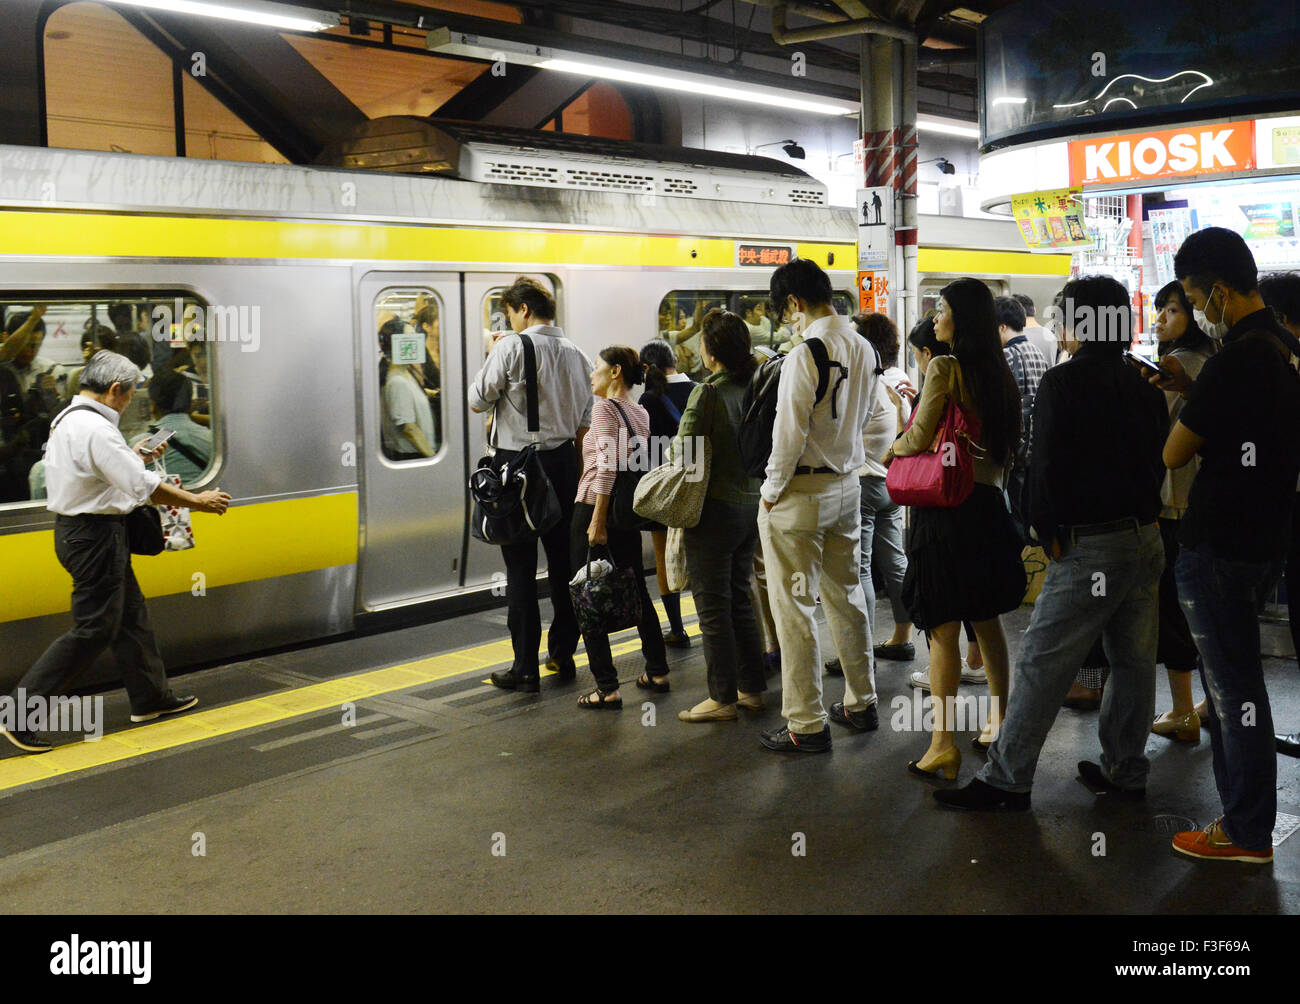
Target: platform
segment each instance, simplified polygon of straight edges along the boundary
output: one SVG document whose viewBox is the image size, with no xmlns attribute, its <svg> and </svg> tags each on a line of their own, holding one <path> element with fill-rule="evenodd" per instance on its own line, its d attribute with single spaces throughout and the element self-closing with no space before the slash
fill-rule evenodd
<svg viewBox="0 0 1300 1004">
<path fill-rule="evenodd" d="M 619 713 L 584 713 L 574 702 L 592 687 L 582 656 L 577 683 L 543 679 L 541 695 L 515 695 L 484 684 L 489 671 L 509 661 L 504 609 L 379 635 L 338 641 L 187 674 L 177 688 L 200 696 L 200 710 L 170 721 L 132 727 L 122 691 L 106 694 L 106 737 L 36 757 L 0 758 L 0 892 L 7 911 L 21 913 L 861 912 L 866 913 L 1293 913 L 1300 909 L 1300 839 L 1284 840 L 1271 867 L 1206 865 L 1175 857 L 1169 834 L 1218 816 L 1208 736 L 1192 747 L 1151 736 L 1152 773 L 1145 805 L 1094 797 L 1076 778 L 1075 761 L 1097 758 L 1096 713 L 1062 711 L 1043 752 L 1029 815 L 969 815 L 938 810 L 926 784 L 907 776 L 904 764 L 924 751 L 926 735 L 891 728 L 894 697 L 913 698 L 907 674 L 926 663 L 923 644 L 914 664 L 878 663 L 881 729 L 861 736 L 834 725 L 830 755 L 785 757 L 759 748 L 758 732 L 779 725 L 779 680 L 771 680 L 767 711 L 730 724 L 685 725 L 675 715 L 705 697 L 702 647 L 671 653 L 673 691 L 649 696 L 631 685 L 642 667 L 634 632 L 615 639 L 626 709 Z M 1300 674 L 1292 660 L 1268 659 L 1266 669 L 1277 724 L 1300 729 Z M 1300 761 L 1279 758 L 1279 812 L 1300 818 Z M 1005 618 L 1013 656 L 1028 620 L 1027 608 Z M 962 738 L 964 783 L 984 761 Z M 876 637 L 889 634 L 888 604 L 880 604 Z M 843 681 L 827 679 L 827 701 L 839 699 Z M 341 724 L 346 702 L 355 704 L 355 724 Z M 1170 701 L 1161 669 L 1157 705 Z"/>
</svg>

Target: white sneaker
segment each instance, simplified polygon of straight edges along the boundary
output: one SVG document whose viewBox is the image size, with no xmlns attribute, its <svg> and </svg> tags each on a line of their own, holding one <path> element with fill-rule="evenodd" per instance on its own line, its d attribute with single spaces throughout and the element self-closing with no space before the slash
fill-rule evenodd
<svg viewBox="0 0 1300 1004">
<path fill-rule="evenodd" d="M 963 660 L 960 678 L 962 682 L 968 683 L 987 684 L 987 675 L 984 668 L 972 668 Z M 909 684 L 914 688 L 926 693 L 930 692 L 931 688 L 929 669 L 914 671 L 909 678 Z"/>
</svg>

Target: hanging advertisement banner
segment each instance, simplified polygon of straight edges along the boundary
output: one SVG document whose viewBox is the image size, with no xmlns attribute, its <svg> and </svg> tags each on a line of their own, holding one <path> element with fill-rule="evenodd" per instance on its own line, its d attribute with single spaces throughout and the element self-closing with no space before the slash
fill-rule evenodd
<svg viewBox="0 0 1300 1004">
<path fill-rule="evenodd" d="M 862 271 L 858 273 L 859 312 L 889 314 L 889 277 L 886 271 Z"/>
<path fill-rule="evenodd" d="M 1013 214 L 1028 248 L 1032 250 L 1091 246 L 1094 242 L 1084 223 L 1081 188 L 1069 188 L 1020 194 L 1012 197 Z"/>
</svg>

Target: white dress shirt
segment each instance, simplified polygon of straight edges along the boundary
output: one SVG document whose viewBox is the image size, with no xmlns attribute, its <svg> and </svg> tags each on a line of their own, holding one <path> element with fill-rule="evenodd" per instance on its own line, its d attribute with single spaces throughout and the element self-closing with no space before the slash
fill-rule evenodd
<svg viewBox="0 0 1300 1004">
<path fill-rule="evenodd" d="M 792 349 L 781 368 L 772 449 L 761 494 L 766 501 L 775 503 L 786 489 L 798 466 L 831 468 L 835 473 L 846 474 L 863 467 L 866 458 L 863 437 L 875 403 L 878 358 L 871 344 L 860 335 L 847 316 L 833 315 L 815 320 L 803 331 L 801 342 Z M 832 365 L 827 390 L 821 401 L 813 405 L 819 375 L 811 350 L 803 343 L 812 337 L 821 339 L 832 362 L 840 362 L 847 370 L 847 377 L 834 394 L 841 372 Z M 837 417 L 832 417 L 833 392 Z"/>
<path fill-rule="evenodd" d="M 510 450 L 519 450 L 534 442 L 543 450 L 553 449 L 575 439 L 578 428 L 590 427 L 593 402 L 590 380 L 593 367 L 589 358 L 553 324 L 536 324 L 522 332 L 532 337 L 537 365 L 539 430 L 535 435 L 527 430 L 527 400 L 522 339 L 508 333 L 499 339 L 469 388 L 468 399 L 471 408 L 479 412 L 494 410 L 492 441 L 494 446 Z"/>
<path fill-rule="evenodd" d="M 119 413 L 107 406 L 80 394 L 72 403 L 78 410 L 60 417 L 45 447 L 44 466 L 48 510 L 60 515 L 123 515 L 147 502 L 162 481 L 158 473 L 148 470 L 142 460 L 127 444 L 118 428 Z"/>
</svg>

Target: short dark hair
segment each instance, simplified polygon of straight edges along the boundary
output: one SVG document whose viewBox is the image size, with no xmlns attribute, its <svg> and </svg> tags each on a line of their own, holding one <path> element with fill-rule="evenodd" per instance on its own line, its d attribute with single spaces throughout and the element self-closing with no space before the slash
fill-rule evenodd
<svg viewBox="0 0 1300 1004">
<path fill-rule="evenodd" d="M 132 330 L 134 326 L 133 312 L 129 304 L 118 303 L 108 306 L 107 315 L 111 324 L 119 331 L 124 330 Z"/>
<path fill-rule="evenodd" d="M 30 318 L 32 312 L 28 311 L 27 312 L 15 313 L 9 315 L 5 325 L 5 331 L 7 336 L 12 335 Z M 36 329 L 44 333 L 45 329 L 45 324 L 43 320 L 37 322 Z"/>
<path fill-rule="evenodd" d="M 938 340 L 934 326 L 933 316 L 924 318 L 914 326 L 908 337 L 908 342 L 916 348 L 929 350 L 932 357 L 942 355 L 950 354 L 951 350 L 949 345 Z"/>
<path fill-rule="evenodd" d="M 1212 355 L 1217 349 L 1216 344 L 1197 323 L 1193 307 L 1181 283 L 1175 280 L 1168 283 L 1157 292 L 1153 304 L 1156 310 L 1160 311 L 1172 300 L 1176 302 L 1187 318 L 1187 327 L 1183 334 L 1171 343 L 1161 343 L 1160 350 L 1161 356 L 1179 349 L 1189 349 Z"/>
<path fill-rule="evenodd" d="M 713 308 L 703 317 L 701 325 L 701 341 L 703 348 L 729 372 L 747 381 L 757 367 L 753 359 L 751 340 L 748 326 L 742 317 L 730 311 Z"/>
<path fill-rule="evenodd" d="M 1090 275 L 1073 279 L 1067 283 L 1062 292 L 1066 317 L 1078 321 L 1087 320 L 1086 338 L 1078 338 L 1078 323 L 1074 326 L 1076 340 L 1086 344 L 1097 343 L 1105 352 L 1120 354 L 1130 346 L 1134 327 L 1129 293 L 1125 287 L 1115 279 L 1106 275 Z"/>
<path fill-rule="evenodd" d="M 392 355 L 391 339 L 394 334 L 401 334 L 405 332 L 406 326 L 404 322 L 398 318 L 391 318 L 380 327 L 378 334 L 382 354 L 391 361 Z"/>
<path fill-rule="evenodd" d="M 548 290 L 537 281 L 528 277 L 522 276 L 516 279 L 513 284 L 502 292 L 502 300 L 505 305 L 516 310 L 526 306 L 534 316 L 542 320 L 554 320 L 556 315 L 556 301 Z"/>
<path fill-rule="evenodd" d="M 645 370 L 636 351 L 628 346 L 615 345 L 607 347 L 601 350 L 599 354 L 608 366 L 620 366 L 620 375 L 625 386 L 630 387 L 643 383 Z"/>
<path fill-rule="evenodd" d="M 1026 312 L 1022 304 L 1015 298 L 1011 296 L 996 296 L 993 301 L 998 324 L 1007 326 L 1017 333 L 1023 331 L 1026 323 Z"/>
<path fill-rule="evenodd" d="M 1175 277 L 1179 280 L 1189 279 L 1194 287 L 1207 294 L 1216 283 L 1222 283 L 1239 293 L 1248 294 L 1257 290 L 1257 266 L 1252 253 L 1243 238 L 1234 231 L 1220 227 L 1209 227 L 1191 234 L 1176 252 L 1174 260 Z"/>
<path fill-rule="evenodd" d="M 879 360 L 879 365 L 882 370 L 896 365 L 899 353 L 899 333 L 897 327 L 891 319 L 879 312 L 854 314 L 852 320 L 857 330 L 874 348 Z"/>
<path fill-rule="evenodd" d="M 1028 295 L 1021 293 L 1012 293 L 1011 295 L 1023 308 L 1027 318 L 1035 317 L 1036 313 L 1034 301 Z"/>
<path fill-rule="evenodd" d="M 178 371 L 171 369 L 164 369 L 151 376 L 148 391 L 150 400 L 164 414 L 188 412 L 191 398 L 191 390 L 188 380 Z"/>
<path fill-rule="evenodd" d="M 793 295 L 813 307 L 829 305 L 832 295 L 832 284 L 826 273 L 813 261 L 806 259 L 797 259 L 776 269 L 771 277 L 769 290 L 774 319 L 779 319 L 784 310 L 786 298 Z"/>
<path fill-rule="evenodd" d="M 1259 278 L 1258 287 L 1261 297 L 1279 319 L 1290 324 L 1300 324 L 1300 274 L 1293 272 L 1273 272 Z"/>
</svg>

